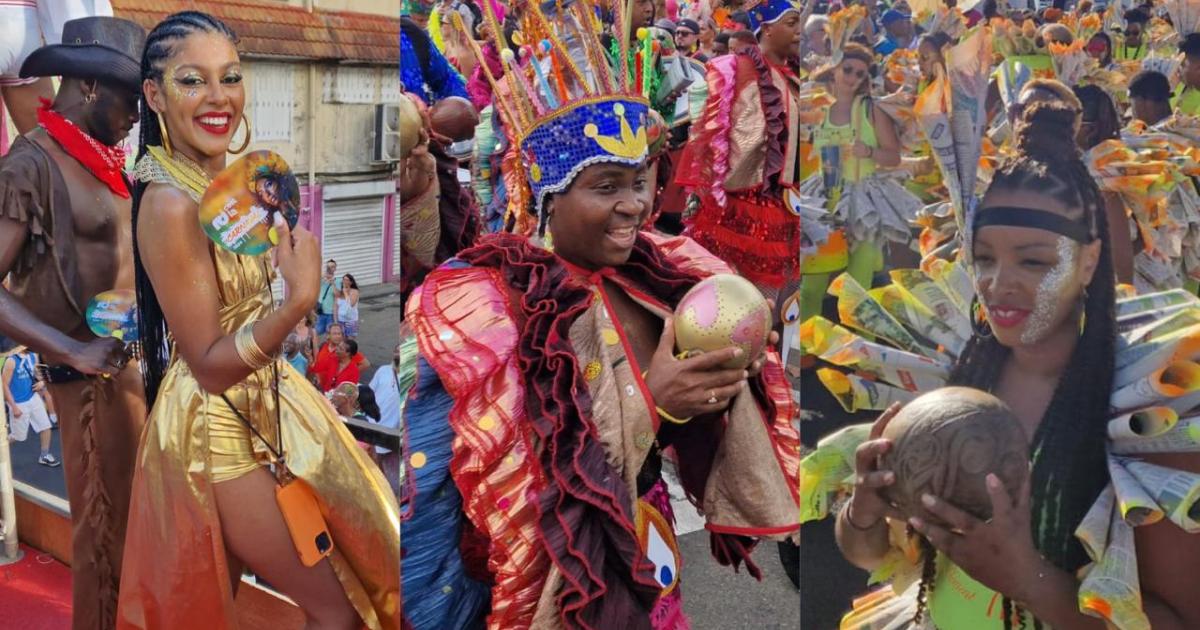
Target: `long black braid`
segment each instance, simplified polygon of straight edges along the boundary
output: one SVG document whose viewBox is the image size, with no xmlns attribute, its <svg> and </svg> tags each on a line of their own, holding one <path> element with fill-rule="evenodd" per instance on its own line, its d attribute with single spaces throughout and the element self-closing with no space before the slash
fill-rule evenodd
<svg viewBox="0 0 1200 630">
<path fill-rule="evenodd" d="M 1113 378 L 1116 330 L 1115 317 L 1115 279 L 1111 257 L 1110 236 L 1100 190 L 1082 160 L 1073 138 L 1078 109 L 1060 102 L 1036 103 L 1026 110 L 1018 131 L 1017 154 L 999 168 L 988 191 L 1039 191 L 1070 207 L 1083 209 L 1079 220 L 1087 225 L 1092 236 L 1102 241 L 1098 266 L 1085 294 L 1084 309 L 1087 324 L 1059 381 L 1050 404 L 1033 438 L 1031 450 L 1034 456 L 1031 484 L 1031 506 L 1034 543 L 1041 554 L 1056 566 L 1072 573 L 1089 561 L 1085 551 L 1072 533 L 1108 481 L 1105 453 L 1105 423 L 1108 417 Z M 950 377 L 950 383 L 991 391 L 996 384 L 1010 351 L 992 337 L 974 336 L 968 343 Z M 1004 628 L 1012 628 L 1015 605 L 1005 597 Z"/>
<path fill-rule="evenodd" d="M 152 407 L 169 361 L 170 353 L 167 323 L 152 285 L 143 265 L 138 244 L 137 227 L 141 201 L 147 187 L 146 183 L 136 181 L 132 197 L 133 241 L 140 339 L 142 344 L 143 376 L 148 406 Z M 236 44 L 238 38 L 231 29 L 217 18 L 201 12 L 187 11 L 171 15 L 157 25 L 147 36 L 141 62 L 141 73 L 143 80 L 150 79 L 162 83 L 167 60 L 177 52 L 178 44 L 188 36 L 201 33 L 214 33 L 223 35 Z M 147 146 L 162 146 L 159 118 L 143 98 L 140 105 L 140 132 L 137 159 L 141 159 L 147 152 Z"/>
<path fill-rule="evenodd" d="M 928 593 L 933 584 L 936 577 L 936 550 L 932 544 L 927 538 L 920 536 L 918 540 L 922 561 L 922 571 L 917 596 L 917 607 L 912 621 L 915 626 L 920 626 L 927 612 L 927 601 Z M 909 534 L 913 535 L 913 529 L 909 526 Z"/>
</svg>

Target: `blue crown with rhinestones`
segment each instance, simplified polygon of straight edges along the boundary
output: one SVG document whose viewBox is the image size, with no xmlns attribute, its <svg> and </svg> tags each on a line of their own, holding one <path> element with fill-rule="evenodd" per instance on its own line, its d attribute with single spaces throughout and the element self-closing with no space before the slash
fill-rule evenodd
<svg viewBox="0 0 1200 630">
<path fill-rule="evenodd" d="M 765 0 L 746 10 L 750 21 L 751 30 L 757 33 L 763 25 L 771 24 L 779 20 L 790 11 L 800 12 L 799 4 L 794 0 Z"/>
<path fill-rule="evenodd" d="M 547 196 L 565 191 L 581 171 L 592 164 L 611 163 L 638 166 L 647 159 L 649 100 L 645 95 L 649 84 L 625 64 L 616 64 L 599 36 L 606 30 L 594 0 L 567 0 L 551 2 L 529 2 L 514 12 L 519 28 L 513 39 L 522 43 L 515 55 L 504 40 L 494 39 L 493 44 L 501 53 L 505 74 L 495 77 L 475 46 L 485 78 L 493 85 L 493 101 L 515 154 L 505 161 L 505 181 L 509 195 L 509 213 L 518 217 L 518 231 L 531 231 L 543 222 L 542 210 Z M 620 57 L 637 61 L 637 68 L 652 67 L 659 50 L 645 37 L 640 44 L 631 41 L 631 22 L 621 1 L 616 8 L 616 24 L 627 33 L 620 46 Z M 490 3 L 481 4 L 491 37 L 504 32 Z M 461 22 L 451 15 L 451 20 L 461 28 Z"/>
<path fill-rule="evenodd" d="M 520 143 L 535 209 L 540 211 L 547 195 L 563 192 L 583 169 L 593 164 L 614 163 L 637 166 L 644 162 L 648 153 L 647 130 L 648 102 L 629 97 L 597 97 L 574 103 L 569 107 L 555 112 L 533 127 Z"/>
</svg>

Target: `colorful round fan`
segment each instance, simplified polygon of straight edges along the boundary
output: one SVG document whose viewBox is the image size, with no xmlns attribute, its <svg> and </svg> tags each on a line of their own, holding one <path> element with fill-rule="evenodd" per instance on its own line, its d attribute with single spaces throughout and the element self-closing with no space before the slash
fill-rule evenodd
<svg viewBox="0 0 1200 630">
<path fill-rule="evenodd" d="M 300 205 L 299 185 L 289 166 L 278 154 L 270 151 L 258 151 L 249 154 L 228 167 L 215 178 L 201 201 L 199 214 L 202 227 L 209 238 L 223 247 L 238 254 L 255 256 L 265 253 L 278 242 L 278 234 L 273 226 L 276 214 L 281 213 L 290 227 L 294 228 L 298 220 Z"/>
<path fill-rule="evenodd" d="M 123 289 L 104 292 L 92 298 L 85 311 L 85 318 L 91 331 L 99 337 L 115 337 L 127 342 L 137 341 L 139 334 L 136 312 L 136 295 L 133 290 Z"/>
</svg>

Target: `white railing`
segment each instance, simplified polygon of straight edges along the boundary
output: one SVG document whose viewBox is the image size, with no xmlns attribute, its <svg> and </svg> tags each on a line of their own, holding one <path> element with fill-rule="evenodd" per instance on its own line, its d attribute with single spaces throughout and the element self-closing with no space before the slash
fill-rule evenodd
<svg viewBox="0 0 1200 630">
<path fill-rule="evenodd" d="M 0 550 L 0 565 L 16 562 L 20 557 L 17 531 L 17 517 L 15 507 L 14 486 L 7 426 L 4 418 L 0 415 L 0 536 L 3 542 L 3 546 Z M 3 413 L 2 408 L 3 403 L 0 403 L 0 413 Z"/>
</svg>

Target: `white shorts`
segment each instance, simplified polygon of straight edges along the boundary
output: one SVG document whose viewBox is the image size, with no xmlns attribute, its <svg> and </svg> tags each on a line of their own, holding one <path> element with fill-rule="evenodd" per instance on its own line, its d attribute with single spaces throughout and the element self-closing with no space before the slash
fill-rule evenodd
<svg viewBox="0 0 1200 630">
<path fill-rule="evenodd" d="M 28 429 L 32 426 L 36 434 L 51 429 L 51 422 L 41 395 L 36 393 L 30 400 L 16 405 L 23 413 L 18 417 L 14 414 L 11 404 L 9 408 L 9 416 L 12 422 L 11 435 L 15 441 L 24 441 L 28 435 Z"/>
<path fill-rule="evenodd" d="M 30 4 L 36 3 L 40 31 L 47 45 L 61 43 L 63 26 L 66 22 L 77 18 L 102 16 L 113 17 L 113 12 L 110 0 L 29 0 Z M 1 4 L 13 0 L 0 0 Z"/>
<path fill-rule="evenodd" d="M 10 87 L 31 84 L 39 79 L 35 78 L 20 79 L 19 75 L 20 69 L 25 60 L 32 52 L 41 47 L 43 42 L 38 17 L 36 0 L 0 0 L 0 87 Z"/>
</svg>

